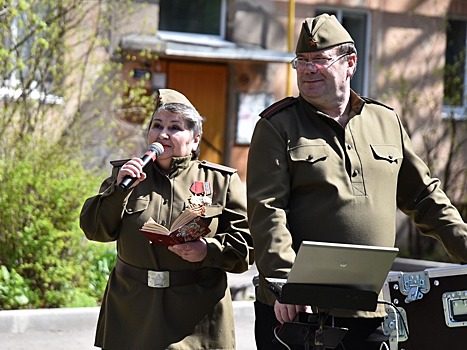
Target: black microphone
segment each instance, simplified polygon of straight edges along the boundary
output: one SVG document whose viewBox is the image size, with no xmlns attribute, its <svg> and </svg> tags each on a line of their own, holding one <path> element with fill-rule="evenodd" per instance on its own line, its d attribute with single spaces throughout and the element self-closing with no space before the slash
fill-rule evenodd
<svg viewBox="0 0 467 350">
<path fill-rule="evenodd" d="M 143 162 L 143 168 L 151 161 L 155 161 L 156 158 L 161 155 L 164 151 L 163 145 L 157 142 L 153 142 L 155 143 L 152 143 L 148 150 L 141 158 Z M 129 188 L 137 179 L 137 178 L 126 175 L 119 185 L 119 189 L 125 190 Z"/>
</svg>

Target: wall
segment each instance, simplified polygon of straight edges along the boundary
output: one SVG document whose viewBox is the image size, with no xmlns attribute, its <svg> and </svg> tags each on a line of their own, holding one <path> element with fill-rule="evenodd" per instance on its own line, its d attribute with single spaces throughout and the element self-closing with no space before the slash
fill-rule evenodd
<svg viewBox="0 0 467 350">
<path fill-rule="evenodd" d="M 445 166 L 449 160 L 450 141 L 447 122 L 441 119 L 443 80 L 440 72 L 444 64 L 444 51 L 445 45 L 444 20 L 447 13 L 467 14 L 462 1 L 426 1 L 406 0 L 402 1 L 350 0 L 346 1 L 327 1 L 324 5 L 337 8 L 344 6 L 349 10 L 369 11 L 370 19 L 371 43 L 370 41 L 368 96 L 394 107 L 402 119 L 413 139 L 415 148 L 423 158 L 430 157 L 433 172 L 443 179 Z M 226 128 L 224 132 L 225 164 L 238 168 L 242 179 L 246 179 L 246 164 L 248 145 L 238 144 L 235 138 L 238 108 L 238 93 L 270 92 L 276 101 L 286 96 L 287 84 L 292 87 L 291 94 L 297 96 L 295 72 L 285 63 L 276 63 L 230 60 L 222 62 L 229 66 Z M 288 10 L 289 2 L 285 0 L 228 1 L 228 39 L 246 47 L 286 52 L 289 44 L 287 40 Z M 118 43 L 120 35 L 130 33 L 155 34 L 157 30 L 158 5 L 143 6 L 138 4 L 137 10 L 122 18 L 122 22 L 116 21 L 111 37 L 114 44 Z M 303 19 L 314 15 L 315 6 L 324 6 L 321 1 L 306 0 L 295 1 L 294 40 L 298 35 Z M 463 171 L 467 151 L 464 146 L 452 160 L 455 171 Z M 453 195 L 457 201 L 465 200 L 465 178 L 460 178 Z M 458 123 L 458 139 L 465 138 L 465 123 Z M 193 57 L 192 61 L 204 61 Z"/>
</svg>

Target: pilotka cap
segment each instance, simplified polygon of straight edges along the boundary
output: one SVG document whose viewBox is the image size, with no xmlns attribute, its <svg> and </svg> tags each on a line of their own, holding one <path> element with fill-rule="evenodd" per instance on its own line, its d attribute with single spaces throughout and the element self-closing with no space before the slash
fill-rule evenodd
<svg viewBox="0 0 467 350">
<path fill-rule="evenodd" d="M 162 105 L 173 103 L 177 103 L 185 105 L 190 107 L 196 110 L 196 109 L 188 99 L 188 98 L 179 92 L 175 90 L 169 89 L 159 89 L 158 91 L 158 95 L 156 101 L 156 109 Z"/>
<path fill-rule="evenodd" d="M 295 53 L 312 52 L 318 51 L 342 44 L 347 43 L 354 43 L 354 41 L 350 35 L 337 19 L 334 15 L 323 14 L 313 18 L 307 18 L 304 22 L 298 39 Z"/>
<path fill-rule="evenodd" d="M 154 115 L 158 108 L 162 106 L 167 104 L 176 103 L 184 105 L 192 108 L 196 111 L 196 109 L 188 99 L 188 98 L 179 92 L 175 90 L 171 89 L 159 89 L 157 92 L 156 105 L 148 126 L 150 128 L 153 121 Z"/>
</svg>

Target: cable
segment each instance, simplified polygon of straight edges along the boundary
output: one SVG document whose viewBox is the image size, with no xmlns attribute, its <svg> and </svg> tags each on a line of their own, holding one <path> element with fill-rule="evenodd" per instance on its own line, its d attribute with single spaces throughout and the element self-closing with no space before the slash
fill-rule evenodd
<svg viewBox="0 0 467 350">
<path fill-rule="evenodd" d="M 379 350 L 382 350 L 387 349 L 385 350 L 390 350 L 385 342 L 382 342 L 380 345 L 380 346 Z M 383 345 L 384 345 L 384 349 L 383 349 Z"/>
<path fill-rule="evenodd" d="M 409 336 L 409 332 L 408 327 L 406 324 L 402 314 L 398 308 L 394 303 L 383 300 L 378 300 L 378 303 L 383 304 L 384 304 L 388 305 L 394 308 L 397 312 L 397 313 L 400 317 L 401 318 L 404 329 L 407 335 L 408 338 Z"/>
<path fill-rule="evenodd" d="M 402 319 L 402 324 L 405 332 L 407 336 L 408 341 L 411 347 L 411 348 L 415 350 L 415 348 L 412 342 L 412 340 L 409 336 L 409 332 L 408 327 L 406 323 L 402 314 L 398 308 L 394 303 L 386 301 L 387 300 L 378 300 L 377 302 L 381 304 L 385 304 L 390 306 L 394 312 L 394 309 L 400 317 L 401 321 Z M 397 320 L 398 322 L 398 317 L 396 317 L 396 328 L 398 327 Z M 399 336 L 399 333 L 397 330 L 397 340 Z"/>
<path fill-rule="evenodd" d="M 394 347 L 398 348 L 399 338 L 399 310 L 393 304 L 389 303 L 386 304 L 391 308 L 391 309 L 394 315 L 395 323 L 395 327 L 396 337 L 395 344 L 394 341 L 390 339 L 389 342 L 390 349 L 388 347 L 384 342 L 380 344 L 380 350 L 383 350 L 383 343 L 387 350 L 394 350 L 393 349 Z M 401 317 L 402 323 L 404 323 L 403 319 Z"/>
<path fill-rule="evenodd" d="M 274 335 L 275 337 L 286 349 L 291 350 L 291 348 L 281 339 L 280 338 L 277 333 L 277 329 L 281 327 L 280 326 L 276 326 L 278 327 L 275 327 L 273 331 L 274 331 Z"/>
<path fill-rule="evenodd" d="M 395 316 L 395 321 L 396 339 L 396 343 L 400 342 L 399 341 L 399 324 L 398 319 L 399 321 L 398 312 L 398 311 L 396 307 L 392 305 L 390 305 L 388 306 L 392 309 Z"/>
</svg>

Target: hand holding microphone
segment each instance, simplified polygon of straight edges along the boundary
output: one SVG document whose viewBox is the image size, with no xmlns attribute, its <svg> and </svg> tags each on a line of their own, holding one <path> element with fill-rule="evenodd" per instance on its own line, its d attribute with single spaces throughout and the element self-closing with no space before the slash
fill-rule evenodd
<svg viewBox="0 0 467 350">
<path fill-rule="evenodd" d="M 141 158 L 142 163 L 141 165 L 143 169 L 146 165 L 152 161 L 153 161 L 164 152 L 164 148 L 163 148 L 162 144 L 158 143 L 159 142 L 156 142 L 152 143 L 148 150 Z M 128 175 L 126 175 L 123 179 L 118 186 L 121 190 L 126 190 L 134 184 L 138 178 Z"/>
</svg>

